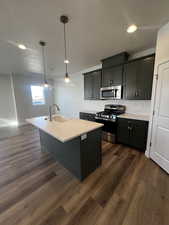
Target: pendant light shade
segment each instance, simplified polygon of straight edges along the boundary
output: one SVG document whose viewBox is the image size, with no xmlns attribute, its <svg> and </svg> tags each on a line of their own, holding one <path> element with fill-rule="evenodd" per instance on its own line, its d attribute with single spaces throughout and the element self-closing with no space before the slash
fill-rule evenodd
<svg viewBox="0 0 169 225">
<path fill-rule="evenodd" d="M 70 82 L 70 80 L 68 72 L 68 67 L 69 61 L 67 57 L 67 47 L 66 32 L 66 25 L 69 21 L 69 18 L 67 16 L 63 15 L 60 17 L 60 22 L 63 23 L 64 27 L 64 58 L 65 56 L 64 60 L 65 66 L 66 71 L 64 80 L 65 80 L 66 83 Z"/>
<path fill-rule="evenodd" d="M 44 81 L 44 87 L 47 87 L 45 88 L 49 87 L 49 85 L 47 81 Z"/>
<path fill-rule="evenodd" d="M 69 83 L 70 81 L 70 79 L 67 72 L 65 75 L 65 78 L 64 79 L 66 83 Z"/>
<path fill-rule="evenodd" d="M 42 49 L 42 53 L 43 67 L 43 83 L 44 87 L 47 87 L 45 88 L 49 87 L 49 85 L 47 81 L 47 76 L 46 61 L 45 52 L 46 42 L 42 41 L 39 42 L 39 43 Z"/>
</svg>

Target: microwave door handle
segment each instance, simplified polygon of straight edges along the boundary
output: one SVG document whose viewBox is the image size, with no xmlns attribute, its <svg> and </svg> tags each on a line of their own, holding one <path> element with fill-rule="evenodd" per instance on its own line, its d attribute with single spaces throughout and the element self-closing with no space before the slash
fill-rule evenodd
<svg viewBox="0 0 169 225">
<path fill-rule="evenodd" d="M 118 89 L 114 89 L 114 97 L 116 100 L 116 90 Z"/>
<path fill-rule="evenodd" d="M 115 98 L 115 89 L 113 89 L 113 98 Z"/>
<path fill-rule="evenodd" d="M 115 89 L 115 98 L 117 98 L 117 93 L 118 89 Z"/>
<path fill-rule="evenodd" d="M 101 88 L 100 93 L 100 98 L 103 99 L 104 99 L 103 94 L 104 92 Z"/>
<path fill-rule="evenodd" d="M 114 96 L 115 92 L 114 94 L 114 89 L 112 89 L 112 98 L 116 97 Z"/>
<path fill-rule="evenodd" d="M 116 90 L 118 89 L 114 89 L 113 92 L 113 98 L 116 99 Z"/>
</svg>

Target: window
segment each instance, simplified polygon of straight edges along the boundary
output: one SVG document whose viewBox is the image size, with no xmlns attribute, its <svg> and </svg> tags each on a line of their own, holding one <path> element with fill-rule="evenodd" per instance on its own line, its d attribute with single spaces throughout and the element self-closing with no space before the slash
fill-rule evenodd
<svg viewBox="0 0 169 225">
<path fill-rule="evenodd" d="M 43 87 L 39 86 L 31 86 L 32 101 L 32 104 L 35 105 L 43 105 L 45 104 L 44 89 Z"/>
</svg>

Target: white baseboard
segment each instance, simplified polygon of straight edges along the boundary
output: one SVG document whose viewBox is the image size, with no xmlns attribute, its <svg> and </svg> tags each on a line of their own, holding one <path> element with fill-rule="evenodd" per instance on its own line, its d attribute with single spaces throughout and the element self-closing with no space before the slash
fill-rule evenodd
<svg viewBox="0 0 169 225">
<path fill-rule="evenodd" d="M 147 149 L 145 152 L 145 156 L 148 158 L 150 158 L 149 151 Z"/>
<path fill-rule="evenodd" d="M 29 124 L 26 122 L 20 122 L 18 125 L 18 127 L 23 126 Z"/>
</svg>

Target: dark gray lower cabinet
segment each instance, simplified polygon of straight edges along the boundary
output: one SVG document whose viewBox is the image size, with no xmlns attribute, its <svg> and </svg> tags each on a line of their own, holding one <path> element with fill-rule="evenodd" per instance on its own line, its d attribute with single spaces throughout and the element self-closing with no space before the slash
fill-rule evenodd
<svg viewBox="0 0 169 225">
<path fill-rule="evenodd" d="M 117 135 L 117 142 L 123 144 L 128 145 L 139 150 L 144 151 L 146 150 L 147 137 L 148 129 L 148 121 L 134 120 L 130 119 L 118 118 Z"/>
<path fill-rule="evenodd" d="M 79 116 L 80 118 L 81 119 L 95 122 L 95 114 L 90 113 L 80 112 Z"/>
</svg>

